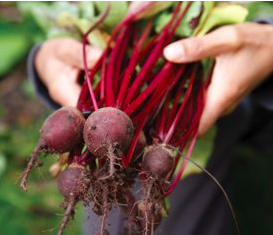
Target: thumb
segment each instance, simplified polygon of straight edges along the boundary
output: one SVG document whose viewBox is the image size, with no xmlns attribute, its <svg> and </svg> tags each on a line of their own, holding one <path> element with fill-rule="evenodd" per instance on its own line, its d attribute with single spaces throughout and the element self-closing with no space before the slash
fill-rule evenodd
<svg viewBox="0 0 273 235">
<path fill-rule="evenodd" d="M 83 56 L 83 47 L 82 43 L 74 39 L 65 39 L 62 43 L 61 47 L 59 51 L 59 57 L 66 63 L 70 65 L 79 69 L 84 69 Z M 92 68 L 99 59 L 102 54 L 102 50 L 93 46 L 87 44 L 86 49 L 86 56 L 88 68 Z"/>
<path fill-rule="evenodd" d="M 194 37 L 181 40 L 173 43 L 167 46 L 164 50 L 164 55 L 166 59 L 172 62 L 179 63 L 191 62 L 203 59 L 203 58 L 213 56 L 213 57 L 230 50 L 237 48 L 240 44 L 239 38 L 237 34 L 236 28 L 228 26 L 221 28 L 206 35 L 201 37 Z"/>
</svg>

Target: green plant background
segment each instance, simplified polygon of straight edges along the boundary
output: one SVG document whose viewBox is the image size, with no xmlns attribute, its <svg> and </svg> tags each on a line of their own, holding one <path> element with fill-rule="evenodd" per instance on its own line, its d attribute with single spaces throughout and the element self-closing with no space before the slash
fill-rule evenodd
<svg viewBox="0 0 273 235">
<path fill-rule="evenodd" d="M 43 158 L 45 167 L 34 171 L 30 178 L 29 193 L 24 193 L 18 185 L 18 179 L 25 166 L 26 161 L 38 138 L 38 131 L 43 121 L 50 111 L 36 99 L 32 88 L 27 79 L 26 70 L 26 62 L 27 54 L 32 46 L 54 35 L 63 35 L 67 32 L 55 27 L 44 19 L 48 9 L 57 12 L 63 9 L 76 14 L 74 7 L 67 3 L 44 3 L 38 2 L 14 3 L 0 2 L 0 9 L 0 191 L 0 234 L 10 235 L 19 234 L 55 234 L 54 230 L 60 221 L 63 210 L 58 206 L 62 199 L 56 188 L 55 181 L 48 172 L 48 168 L 55 160 L 57 156 L 50 156 Z M 239 218 L 242 234 L 252 235 L 273 234 L 273 160 L 268 156 L 262 154 L 246 146 L 239 146 L 234 150 L 233 179 L 234 183 L 232 187 L 233 202 Z M 264 2 L 251 2 L 248 6 L 249 10 L 248 21 L 260 17 L 273 16 L 273 8 L 272 3 Z M 208 150 L 212 147 L 213 133 L 207 138 L 200 141 L 193 155 L 198 156 L 198 161 L 205 161 Z M 83 210 L 79 206 L 75 219 L 69 226 L 64 234 L 80 234 L 84 221 Z M 81 3 L 84 10 L 80 12 L 83 17 L 94 14 L 93 3 Z"/>
</svg>

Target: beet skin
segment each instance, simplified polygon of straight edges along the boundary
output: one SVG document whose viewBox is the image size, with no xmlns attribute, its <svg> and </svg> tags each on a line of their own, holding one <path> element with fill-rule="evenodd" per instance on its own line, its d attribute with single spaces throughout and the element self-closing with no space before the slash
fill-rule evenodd
<svg viewBox="0 0 273 235">
<path fill-rule="evenodd" d="M 47 118 L 42 127 L 40 131 L 40 136 L 41 148 L 45 149 L 45 152 L 56 153 L 62 153 L 70 151 L 77 147 L 81 143 L 83 142 L 82 133 L 83 135 L 83 129 L 85 121 L 84 117 L 80 111 L 73 107 L 63 107 L 53 113 Z"/>
<path fill-rule="evenodd" d="M 111 150 L 115 150 L 120 153 L 126 153 L 130 145 L 133 138 L 134 133 L 134 129 L 133 124 L 130 118 L 122 111 L 118 109 L 110 107 L 101 108 L 90 115 L 86 121 L 84 128 L 84 140 L 87 146 L 91 153 L 98 157 L 101 157 L 105 155 Z"/>
<path fill-rule="evenodd" d="M 155 146 L 150 146 L 145 149 L 144 152 L 142 163 L 142 170 L 148 172 L 152 173 L 154 175 L 164 179 L 172 170 L 174 163 L 173 158 L 171 154 L 171 151 L 162 145 L 153 145 Z"/>
</svg>

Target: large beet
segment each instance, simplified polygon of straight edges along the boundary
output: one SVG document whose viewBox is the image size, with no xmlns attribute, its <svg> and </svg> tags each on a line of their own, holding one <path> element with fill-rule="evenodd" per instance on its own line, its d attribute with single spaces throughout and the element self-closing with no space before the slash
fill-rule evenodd
<svg viewBox="0 0 273 235">
<path fill-rule="evenodd" d="M 88 148 L 95 156 L 100 157 L 105 156 L 103 155 L 108 154 L 109 150 L 115 150 L 119 153 L 126 153 L 131 143 L 133 137 L 134 131 L 133 123 L 129 117 L 125 113 L 118 109 L 110 107 L 105 107 L 107 108 L 102 108 L 94 112 L 90 115 L 86 121 L 84 128 L 84 140 Z"/>
</svg>

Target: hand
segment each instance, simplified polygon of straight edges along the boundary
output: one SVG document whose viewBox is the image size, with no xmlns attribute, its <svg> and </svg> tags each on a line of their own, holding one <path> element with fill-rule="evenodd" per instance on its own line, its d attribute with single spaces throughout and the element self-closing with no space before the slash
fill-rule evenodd
<svg viewBox="0 0 273 235">
<path fill-rule="evenodd" d="M 273 27 L 270 25 L 262 25 L 254 23 L 246 23 L 238 25 L 222 27 L 202 37 L 194 37 L 175 42 L 165 48 L 164 53 L 165 57 L 169 60 L 176 63 L 182 63 L 200 60 L 206 57 L 215 57 L 216 61 L 211 82 L 208 88 L 206 96 L 206 102 L 199 126 L 199 134 L 202 135 L 213 125 L 219 116 L 231 112 L 240 102 L 243 98 L 269 75 L 273 70 Z"/>
<path fill-rule="evenodd" d="M 50 39 L 44 43 L 43 43 L 35 58 L 35 65 L 39 76 L 41 80 L 46 86 L 52 99 L 58 103 L 64 106 L 76 106 L 79 94 L 80 94 L 81 88 L 77 81 L 79 73 L 83 68 L 83 61 L 82 44 L 75 39 L 67 38 Z M 100 57 L 102 53 L 100 49 L 87 45 L 87 64 L 91 69 Z"/>
</svg>

